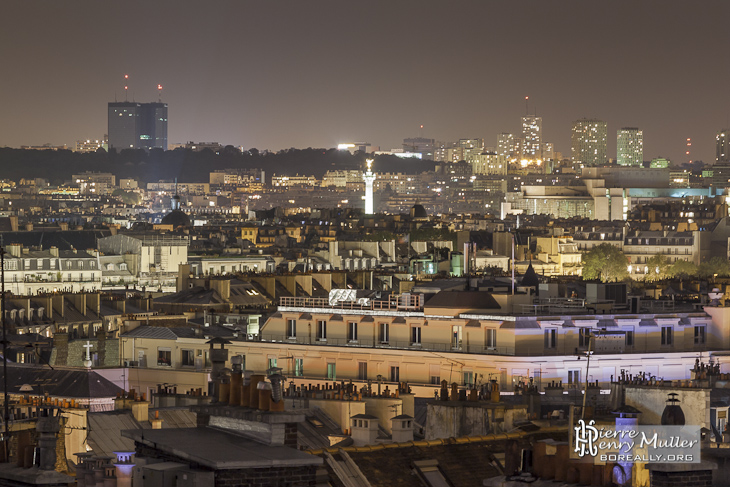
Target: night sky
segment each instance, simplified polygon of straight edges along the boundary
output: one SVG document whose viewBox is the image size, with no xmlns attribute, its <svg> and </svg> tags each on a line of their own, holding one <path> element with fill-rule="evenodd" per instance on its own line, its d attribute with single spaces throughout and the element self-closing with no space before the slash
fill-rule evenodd
<svg viewBox="0 0 730 487">
<path fill-rule="evenodd" d="M 608 121 L 609 157 L 615 157 L 616 129 L 635 125 L 644 130 L 645 160 L 661 155 L 682 163 L 686 137 L 693 138 L 692 159 L 714 162 L 714 133 L 728 125 L 730 69 L 727 20 L 730 16 L 730 2 L 644 1 L 528 1 L 301 1 L 159 1 L 52 1 L 4 0 L 0 32 L 0 57 L 3 63 L 0 79 L 0 145 L 74 144 L 76 139 L 99 138 L 107 131 L 107 102 L 124 98 L 124 73 L 129 73 L 130 98 L 144 102 L 157 100 L 157 83 L 164 85 L 162 100 L 169 104 L 169 142 L 208 141 L 276 150 L 291 147 L 333 147 L 344 141 L 368 141 L 385 149 L 401 147 L 402 138 L 422 135 L 443 141 L 482 136 L 488 146 L 495 146 L 499 131 L 518 132 L 528 94 L 531 111 L 543 117 L 544 139 L 569 156 L 571 121 L 584 116 Z"/>
</svg>

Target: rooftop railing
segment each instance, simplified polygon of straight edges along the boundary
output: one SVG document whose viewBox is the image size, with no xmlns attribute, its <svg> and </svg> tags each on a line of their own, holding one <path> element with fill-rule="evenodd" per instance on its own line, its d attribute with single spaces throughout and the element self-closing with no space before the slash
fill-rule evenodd
<svg viewBox="0 0 730 487">
<path fill-rule="evenodd" d="M 328 298 L 292 297 L 280 297 L 279 305 L 283 307 L 308 308 L 325 308 L 349 310 L 388 311 L 421 311 L 423 308 L 422 300 L 420 295 L 391 295 L 384 299 L 363 299 L 359 301 L 338 301 L 331 304 Z"/>
</svg>

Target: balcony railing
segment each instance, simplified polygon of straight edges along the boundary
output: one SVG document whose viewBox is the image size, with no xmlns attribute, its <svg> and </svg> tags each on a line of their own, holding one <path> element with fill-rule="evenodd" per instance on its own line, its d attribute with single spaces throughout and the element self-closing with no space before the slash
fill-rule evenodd
<svg viewBox="0 0 730 487">
<path fill-rule="evenodd" d="M 265 334 L 261 336 L 261 342 L 287 343 L 292 344 L 326 346 L 341 346 L 357 348 L 373 348 L 446 352 L 492 354 L 497 355 L 514 355 L 515 351 L 514 347 L 497 347 L 471 346 L 467 348 L 463 343 L 461 347 L 453 347 L 451 342 L 446 343 L 428 342 L 415 343 L 411 341 L 404 341 L 394 340 L 382 341 L 369 339 L 357 340 L 351 340 L 343 338 L 328 338 L 324 339 L 313 337 L 293 337 L 287 338 L 280 335 L 269 335 Z"/>
<path fill-rule="evenodd" d="M 391 295 L 385 300 L 369 300 L 360 302 L 356 301 L 339 301 L 331 305 L 328 298 L 288 297 L 281 297 L 279 305 L 283 307 L 308 308 L 326 308 L 348 310 L 392 311 L 422 311 L 422 302 L 419 295 L 402 296 L 398 295 Z"/>
</svg>

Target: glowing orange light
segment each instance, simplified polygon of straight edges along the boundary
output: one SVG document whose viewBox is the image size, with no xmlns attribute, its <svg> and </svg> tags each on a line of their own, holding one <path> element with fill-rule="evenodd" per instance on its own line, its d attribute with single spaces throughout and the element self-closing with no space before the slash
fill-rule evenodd
<svg viewBox="0 0 730 487">
<path fill-rule="evenodd" d="M 129 75 L 125 74 L 124 77 L 126 79 L 130 78 L 129 77 Z"/>
<path fill-rule="evenodd" d="M 158 84 L 158 90 L 161 90 L 162 89 L 162 85 L 160 84 Z"/>
<path fill-rule="evenodd" d="M 124 89 L 127 90 L 128 88 L 128 86 L 125 86 Z"/>
<path fill-rule="evenodd" d="M 528 100 L 529 98 L 529 96 L 525 96 L 525 100 Z"/>
<path fill-rule="evenodd" d="M 422 125 L 420 125 L 420 127 L 422 130 L 424 126 Z"/>
</svg>

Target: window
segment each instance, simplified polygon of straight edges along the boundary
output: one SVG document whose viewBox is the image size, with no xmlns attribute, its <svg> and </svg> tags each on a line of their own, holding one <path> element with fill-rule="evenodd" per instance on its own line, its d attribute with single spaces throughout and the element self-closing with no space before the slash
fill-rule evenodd
<svg viewBox="0 0 730 487">
<path fill-rule="evenodd" d="M 358 379 L 361 380 L 366 380 L 368 379 L 367 370 L 367 362 L 358 362 Z"/>
<path fill-rule="evenodd" d="M 474 384 L 474 372 L 472 371 L 464 371 L 463 374 L 464 385 L 467 386 L 473 386 Z"/>
<path fill-rule="evenodd" d="M 496 349 L 496 329 L 490 329 L 485 329 L 485 345 L 487 349 L 494 350 Z"/>
<path fill-rule="evenodd" d="M 195 365 L 194 358 L 194 351 L 191 349 L 184 349 L 180 352 L 182 352 L 181 357 L 181 362 L 182 366 L 193 366 Z"/>
<path fill-rule="evenodd" d="M 168 348 L 158 348 L 158 352 L 157 365 L 160 366 L 171 366 L 171 350 Z"/>
<path fill-rule="evenodd" d="M 292 319 L 288 319 L 290 320 L 287 320 L 287 334 L 288 338 L 295 338 L 296 336 L 296 320 Z"/>
<path fill-rule="evenodd" d="M 575 370 L 569 370 L 568 373 L 568 383 L 571 384 L 579 385 L 580 383 L 580 379 L 581 371 L 582 370 L 579 369 Z"/>
<path fill-rule="evenodd" d="M 634 332 L 633 328 L 631 328 L 625 330 L 625 345 L 628 347 L 633 347 L 634 345 Z"/>
<path fill-rule="evenodd" d="M 661 327 L 661 345 L 672 345 L 672 328 L 671 326 Z"/>
<path fill-rule="evenodd" d="M 298 377 L 304 376 L 303 375 L 303 359 L 301 358 L 295 358 L 294 361 L 294 375 Z"/>
<path fill-rule="evenodd" d="M 322 320 L 318 320 L 317 323 L 317 334 L 316 338 L 323 341 L 327 339 L 326 321 Z"/>
<path fill-rule="evenodd" d="M 579 328 L 579 347 L 584 348 L 588 348 L 590 345 L 590 339 L 591 329 L 587 327 Z"/>
<path fill-rule="evenodd" d="M 327 366 L 327 379 L 330 380 L 336 380 L 336 364 L 334 363 L 328 363 Z"/>
<path fill-rule="evenodd" d="M 393 382 L 400 382 L 399 377 L 399 366 L 391 366 L 390 369 L 390 381 Z"/>
<path fill-rule="evenodd" d="M 358 340 L 358 334 L 357 323 L 355 322 L 348 322 L 348 341 L 353 342 L 357 342 Z"/>
<path fill-rule="evenodd" d="M 415 345 L 420 345 L 421 343 L 421 327 L 419 326 L 413 326 L 411 329 L 411 334 L 412 344 Z"/>
<path fill-rule="evenodd" d="M 389 324 L 387 323 L 380 323 L 379 332 L 379 339 L 380 343 L 388 343 L 389 339 Z"/>
<path fill-rule="evenodd" d="M 452 328 L 452 349 L 460 349 L 462 341 L 462 327 L 455 324 Z"/>
<path fill-rule="evenodd" d="M 544 347 L 547 349 L 552 349 L 556 348 L 557 342 L 557 328 L 550 328 L 545 330 L 544 341 Z"/>
<path fill-rule="evenodd" d="M 277 358 L 270 357 L 269 359 L 268 357 L 268 369 L 275 368 L 277 367 Z"/>
<path fill-rule="evenodd" d="M 697 345 L 701 345 L 705 344 L 706 331 L 706 327 L 704 325 L 694 326 L 694 343 Z"/>
</svg>

